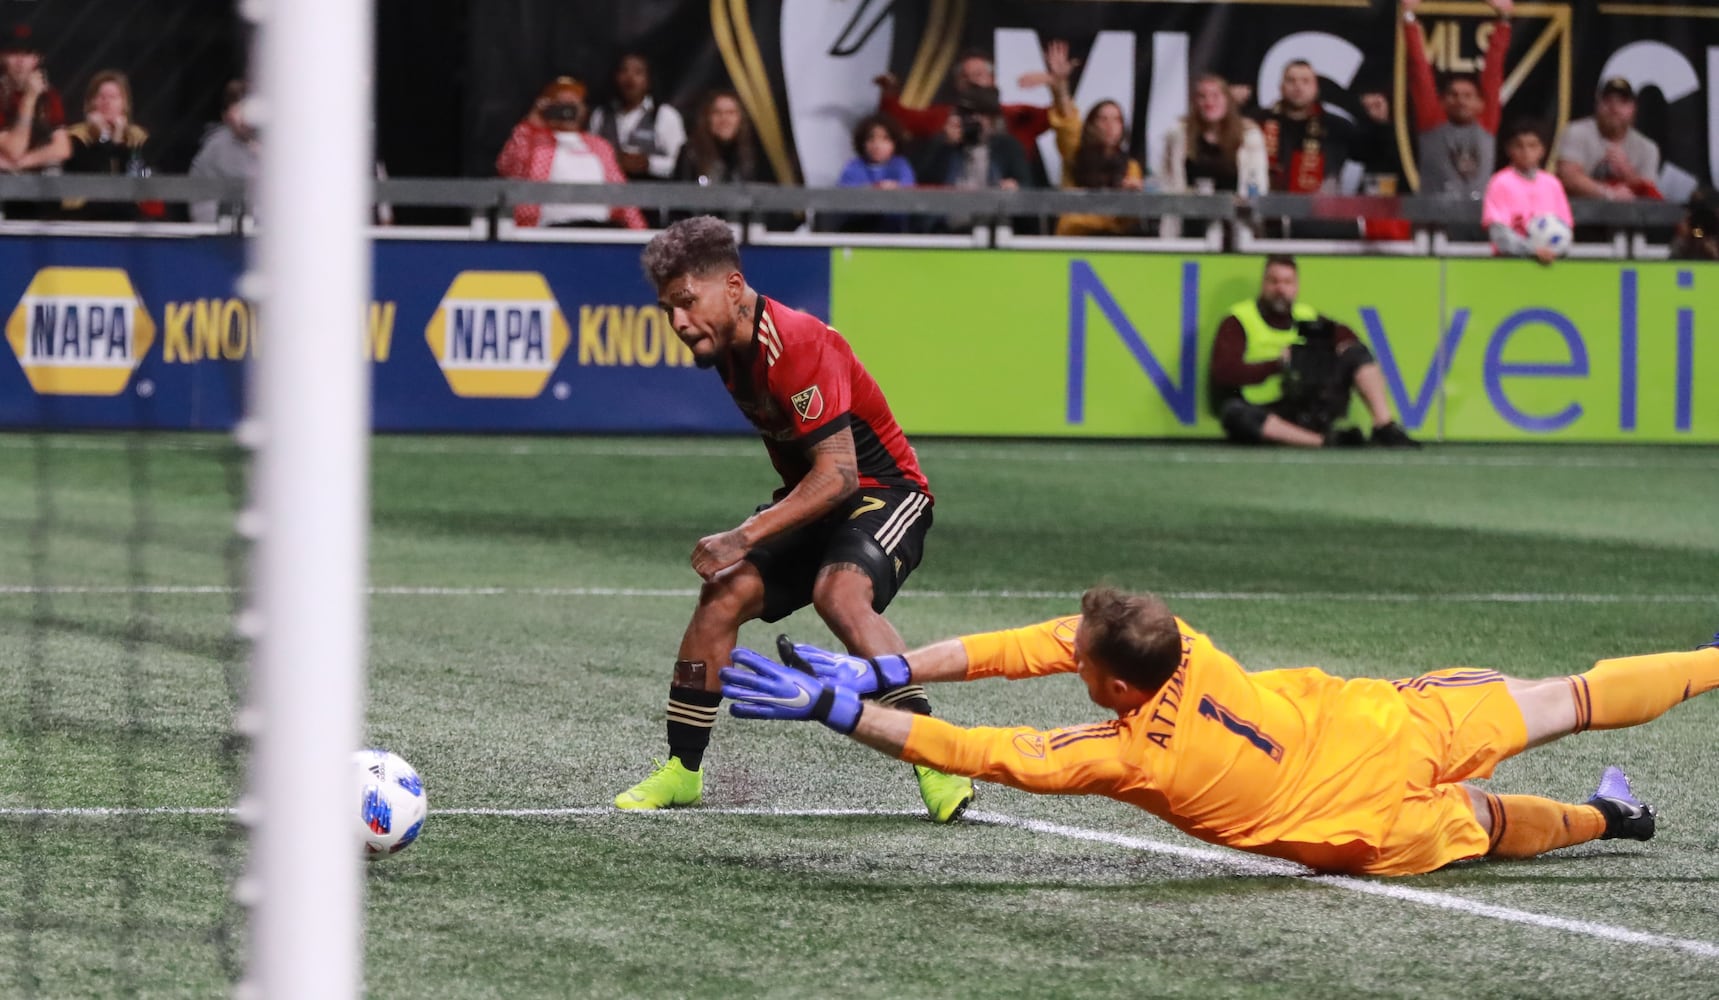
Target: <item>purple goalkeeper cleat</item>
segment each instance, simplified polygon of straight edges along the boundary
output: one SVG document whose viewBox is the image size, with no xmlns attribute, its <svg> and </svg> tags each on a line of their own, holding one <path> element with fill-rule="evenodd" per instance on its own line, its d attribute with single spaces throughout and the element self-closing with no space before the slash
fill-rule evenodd
<svg viewBox="0 0 1719 1000">
<path fill-rule="evenodd" d="M 1719 648 L 1719 633 L 1715 633 L 1712 641 L 1698 645 L 1695 649 Z"/>
<path fill-rule="evenodd" d="M 1652 807 L 1636 798 L 1633 793 L 1627 776 L 1621 768 L 1609 765 L 1604 771 L 1598 788 L 1586 803 L 1600 810 L 1606 821 L 1606 830 L 1600 839 L 1628 839 L 1640 841 L 1650 840 L 1655 834 L 1656 817 Z"/>
</svg>

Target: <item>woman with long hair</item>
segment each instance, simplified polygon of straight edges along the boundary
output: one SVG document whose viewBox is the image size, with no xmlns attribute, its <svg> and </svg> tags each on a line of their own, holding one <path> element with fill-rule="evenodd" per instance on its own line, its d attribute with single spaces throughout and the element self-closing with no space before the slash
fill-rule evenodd
<svg viewBox="0 0 1719 1000">
<path fill-rule="evenodd" d="M 1251 196 L 1263 193 L 1268 189 L 1269 171 L 1263 134 L 1255 123 L 1243 116 L 1233 97 L 1228 82 L 1220 75 L 1208 73 L 1198 76 L 1191 91 L 1189 113 L 1167 134 L 1160 174 L 1166 192 L 1181 193 L 1191 190 L 1239 192 Z M 1178 235 L 1181 220 L 1167 216 L 1160 227 L 1162 235 Z"/>
<path fill-rule="evenodd" d="M 737 95 L 731 90 L 716 90 L 706 96 L 697 113 L 694 126 L 681 152 L 674 179 L 705 184 L 743 183 L 769 180 L 756 146 L 751 125 Z"/>
<path fill-rule="evenodd" d="M 1143 171 L 1140 163 L 1128 155 L 1127 126 L 1120 105 L 1114 100 L 1101 100 L 1089 110 L 1078 132 L 1058 128 L 1058 138 L 1064 162 L 1063 187 L 1090 190 L 1121 190 L 1140 191 L 1143 187 Z M 1140 219 L 1085 213 L 1068 213 L 1059 218 L 1055 232 L 1059 236 L 1125 235 L 1138 232 Z M 1072 135 L 1078 136 L 1072 144 L 1067 139 Z"/>
<path fill-rule="evenodd" d="M 1068 88 L 1071 66 L 1065 42 L 1052 42 L 1046 49 L 1047 76 L 1055 99 L 1049 117 L 1056 135 L 1063 166 L 1061 186 L 1068 189 L 1141 191 L 1144 185 L 1144 172 L 1140 163 L 1129 155 L 1128 142 L 1129 124 L 1119 104 L 1113 100 L 1100 100 L 1081 118 Z M 1140 219 L 1087 213 L 1068 213 L 1060 217 L 1054 231 L 1058 236 L 1126 235 L 1138 232 Z"/>
</svg>

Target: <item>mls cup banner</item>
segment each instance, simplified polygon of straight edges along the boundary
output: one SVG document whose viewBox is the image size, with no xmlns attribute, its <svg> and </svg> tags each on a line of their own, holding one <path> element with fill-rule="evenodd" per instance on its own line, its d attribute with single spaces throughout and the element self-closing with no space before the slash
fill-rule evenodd
<svg viewBox="0 0 1719 1000">
<path fill-rule="evenodd" d="M 604 100 L 615 53 L 637 50 L 651 59 L 656 96 L 693 113 L 703 92 L 732 87 L 746 107 L 776 177 L 813 186 L 831 186 L 851 153 L 850 128 L 876 105 L 875 76 L 890 71 L 903 83 L 902 102 L 915 107 L 947 98 L 948 73 L 959 52 L 972 47 L 994 53 L 1003 103 L 1047 104 L 1046 90 L 1018 86 L 1020 76 L 1043 69 L 1042 48 L 1051 39 L 1067 40 L 1077 61 L 1074 97 L 1083 109 L 1104 98 L 1118 101 L 1132 124 L 1133 148 L 1155 166 L 1166 134 L 1188 107 L 1190 76 L 1212 71 L 1252 88 L 1259 107 L 1272 106 L 1285 63 L 1305 58 L 1321 76 L 1321 99 L 1333 113 L 1355 119 L 1365 90 L 1391 93 L 1401 148 L 1411 151 L 1399 6 L 1377 0 L 1251 0 L 1223 3 L 1158 0 L 635 0 L 620 6 L 589 0 L 511 0 L 509 15 L 473 19 L 471 67 L 483 97 L 470 120 L 467 163 L 479 171 L 491 164 L 508 129 L 543 82 L 560 72 L 581 75 Z M 1517 0 L 1503 89 L 1505 121 L 1532 116 L 1558 134 L 1570 120 L 1591 114 L 1599 83 L 1620 76 L 1640 94 L 1637 126 L 1661 146 L 1664 164 L 1658 187 L 1673 199 L 1719 178 L 1719 11 L 1710 0 L 1573 0 L 1569 3 Z M 1426 0 L 1417 12 L 1435 72 L 1478 72 L 1493 33 L 1494 11 L 1479 0 Z M 1054 149 L 1046 136 L 1040 146 L 1052 178 L 1058 173 Z M 530 32 L 534 44 L 521 51 L 520 32 Z"/>
</svg>

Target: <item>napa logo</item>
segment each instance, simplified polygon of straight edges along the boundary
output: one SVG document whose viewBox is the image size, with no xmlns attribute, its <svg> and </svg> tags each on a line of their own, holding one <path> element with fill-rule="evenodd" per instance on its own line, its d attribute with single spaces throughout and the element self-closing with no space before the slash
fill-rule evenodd
<svg viewBox="0 0 1719 1000">
<path fill-rule="evenodd" d="M 124 391 L 137 365 L 148 352 L 155 338 L 156 327 L 124 269 L 113 268 L 48 267 L 37 271 L 6 323 L 6 337 L 34 391 L 43 395 L 115 396 Z"/>
<path fill-rule="evenodd" d="M 570 329 L 541 273 L 466 271 L 456 275 L 426 327 L 426 340 L 455 395 L 465 397 L 529 398 L 539 396 L 570 342 Z"/>
</svg>

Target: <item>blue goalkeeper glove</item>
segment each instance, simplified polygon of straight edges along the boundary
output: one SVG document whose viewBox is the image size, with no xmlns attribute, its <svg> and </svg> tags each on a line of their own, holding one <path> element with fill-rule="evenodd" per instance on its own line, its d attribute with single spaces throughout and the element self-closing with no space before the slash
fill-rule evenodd
<svg viewBox="0 0 1719 1000">
<path fill-rule="evenodd" d="M 730 710 L 735 717 L 818 721 L 844 735 L 853 733 L 864 706 L 855 692 L 827 683 L 814 675 L 776 662 L 761 654 L 745 648 L 736 648 L 732 655 L 733 665 L 720 670 L 723 697 L 733 700 Z"/>
<path fill-rule="evenodd" d="M 794 658 L 822 680 L 861 695 L 884 692 L 910 684 L 910 670 L 905 658 L 899 655 L 886 655 L 870 658 L 829 651 L 807 644 L 791 645 Z M 787 663 L 799 665 L 785 655 L 789 650 L 779 647 Z"/>
</svg>

